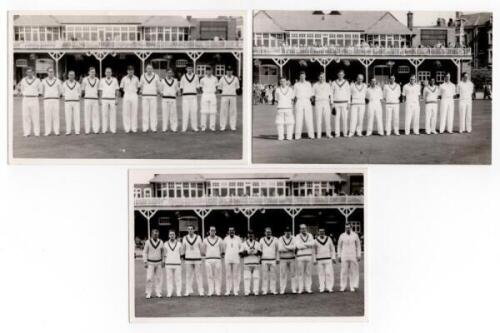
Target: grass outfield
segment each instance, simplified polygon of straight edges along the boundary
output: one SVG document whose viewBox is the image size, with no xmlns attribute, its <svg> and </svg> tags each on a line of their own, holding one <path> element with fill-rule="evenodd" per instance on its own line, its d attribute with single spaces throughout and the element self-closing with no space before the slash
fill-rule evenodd
<svg viewBox="0 0 500 333">
<path fill-rule="evenodd" d="M 278 141 L 275 123 L 275 106 L 267 105 L 253 105 L 253 131 L 252 162 L 257 163 L 306 163 L 322 164 L 326 163 L 341 164 L 491 164 L 492 101 L 476 100 L 473 103 L 472 134 L 454 134 L 395 136 L 379 136 L 342 138 L 312 140 L 306 139 L 305 128 L 302 141 Z M 420 118 L 420 127 L 423 134 L 425 118 L 424 108 L 422 103 Z M 404 130 L 404 104 L 400 108 L 400 130 Z M 458 130 L 458 102 L 455 106 L 454 129 Z"/>
<path fill-rule="evenodd" d="M 41 137 L 23 137 L 22 120 L 21 98 L 14 97 L 13 124 L 13 158 L 56 158 L 127 159 L 242 159 L 242 97 L 238 96 L 238 118 L 237 131 L 198 132 L 174 133 L 170 132 L 144 133 L 140 132 L 142 127 L 142 114 L 139 100 L 138 121 L 138 133 L 124 133 L 121 106 L 121 100 L 117 108 L 117 133 L 78 135 L 65 136 L 65 123 L 63 102 L 61 102 L 60 113 L 60 136 L 43 137 L 44 121 L 42 104 L 40 108 L 41 132 Z M 177 101 L 179 131 L 181 123 L 181 100 L 179 97 Z M 82 102 L 80 114 L 81 133 L 83 133 L 83 102 Z M 161 113 L 159 105 L 158 110 L 158 129 L 161 130 Z M 217 129 L 219 120 L 217 116 Z"/>
<path fill-rule="evenodd" d="M 318 293 L 318 283 L 315 267 L 313 271 L 313 294 L 294 294 L 288 293 L 284 295 L 248 296 L 242 296 L 243 290 L 243 278 L 241 281 L 240 296 L 217 296 L 207 297 L 191 296 L 187 297 L 157 298 L 145 299 L 144 293 L 145 283 L 145 270 L 141 260 L 135 260 L 135 316 L 140 318 L 171 317 L 199 317 L 242 316 L 264 316 L 268 317 L 287 316 L 364 316 L 364 265 L 360 262 L 360 288 L 356 293 L 346 292 L 338 292 L 340 280 L 340 264 L 336 264 L 334 268 L 336 293 Z M 223 277 L 222 286 L 222 291 L 225 291 L 225 281 Z M 165 296 L 166 285 L 164 281 L 163 288 L 163 296 Z M 203 269 L 205 285 L 205 292 L 207 291 L 205 273 Z M 183 271 L 183 287 L 185 277 Z"/>
</svg>

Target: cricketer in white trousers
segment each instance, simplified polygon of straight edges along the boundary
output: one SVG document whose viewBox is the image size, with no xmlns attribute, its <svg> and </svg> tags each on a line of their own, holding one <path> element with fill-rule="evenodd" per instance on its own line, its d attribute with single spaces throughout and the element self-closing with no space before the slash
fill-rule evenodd
<svg viewBox="0 0 500 333">
<path fill-rule="evenodd" d="M 24 136 L 27 136 L 31 134 L 31 130 L 33 129 L 33 133 L 36 137 L 40 135 L 40 121 L 39 102 L 38 97 L 23 97 L 22 102 L 23 129 Z"/>
<path fill-rule="evenodd" d="M 367 117 L 368 115 L 367 124 L 367 134 L 365 135 L 369 136 L 372 134 L 374 122 L 375 120 L 377 127 L 377 131 L 379 135 L 384 135 L 383 121 L 382 116 L 383 111 L 382 110 L 382 106 L 380 102 L 381 101 L 370 101 L 367 106 Z"/>
<path fill-rule="evenodd" d="M 298 293 L 302 293 L 304 289 L 308 292 L 311 292 L 312 284 L 312 269 L 313 263 L 311 255 L 307 256 L 302 256 L 297 258 L 297 265 Z"/>
<path fill-rule="evenodd" d="M 188 127 L 189 122 L 193 131 L 198 131 L 198 122 L 197 118 L 198 106 L 197 94 L 184 94 L 182 98 L 182 131 L 185 132 Z"/>
<path fill-rule="evenodd" d="M 420 118 L 420 106 L 418 101 L 409 101 L 411 102 L 406 101 L 405 110 L 405 134 L 409 136 L 412 123 L 413 123 L 413 133 L 415 134 L 419 134 L 420 126 L 419 128 Z"/>
<path fill-rule="evenodd" d="M 228 116 L 229 116 L 229 126 L 231 130 L 235 131 L 236 129 L 237 119 L 236 96 L 221 96 L 220 127 L 221 131 L 226 129 Z"/>
<path fill-rule="evenodd" d="M 166 264 L 166 276 L 167 292 L 167 296 L 170 297 L 172 296 L 174 289 L 174 281 L 175 283 L 175 288 L 176 294 L 179 298 L 181 296 L 182 280 L 181 275 L 182 271 L 181 266 L 180 264 Z"/>
<path fill-rule="evenodd" d="M 341 268 L 341 285 L 340 287 L 342 291 L 346 288 L 348 278 L 350 284 L 350 288 L 358 288 L 359 284 L 359 265 L 357 259 L 342 259 Z"/>
<path fill-rule="evenodd" d="M 286 130 L 286 140 L 293 140 L 293 127 L 295 122 L 292 109 L 290 108 L 278 108 L 275 122 L 277 126 L 278 136 L 278 140 L 283 140 L 285 137 L 285 128 Z"/>
<path fill-rule="evenodd" d="M 297 293 L 297 288 L 296 267 L 296 263 L 295 258 L 291 259 L 285 259 L 281 258 L 279 266 L 280 268 L 280 293 L 284 295 L 287 284 L 288 279 L 292 280 L 291 281 L 291 289 L 293 293 Z"/>
<path fill-rule="evenodd" d="M 472 100 L 473 99 L 470 98 L 466 99 L 460 99 L 459 102 L 459 132 L 462 132 L 467 131 L 469 134 L 472 130 L 471 122 L 472 120 Z"/>
<path fill-rule="evenodd" d="M 157 96 L 143 95 L 142 98 L 142 132 L 147 132 L 150 128 L 153 132 L 157 132 Z"/>
<path fill-rule="evenodd" d="M 386 117 L 386 121 L 385 125 L 386 133 L 387 135 L 391 135 L 391 127 L 394 132 L 394 134 L 399 135 L 399 118 L 400 104 L 398 103 L 386 103 L 385 105 Z"/>
<path fill-rule="evenodd" d="M 298 98 L 295 107 L 295 138 L 300 139 L 302 135 L 303 125 L 305 119 L 305 124 L 309 138 L 314 139 L 314 128 L 312 108 L 311 102 L 309 98 Z"/>
<path fill-rule="evenodd" d="M 99 131 L 100 124 L 99 105 L 98 100 L 93 98 L 84 98 L 84 130 L 86 134 L 90 133 L 92 126 L 92 130 L 96 135 Z"/>
<path fill-rule="evenodd" d="M 425 103 L 425 130 L 426 134 L 436 133 L 437 120 L 438 108 L 438 102 L 436 101 L 428 101 L 426 102 Z"/>
<path fill-rule="evenodd" d="M 250 292 L 251 286 L 252 283 L 252 290 L 255 295 L 259 294 L 260 272 L 260 265 L 258 264 L 252 265 L 254 264 L 246 264 L 244 267 L 243 278 L 244 276 L 244 283 L 245 293 L 247 296 Z"/>
<path fill-rule="evenodd" d="M 102 98 L 101 101 L 102 126 L 101 131 L 105 134 L 108 130 L 108 124 L 110 130 L 113 134 L 116 133 L 116 108 L 115 99 L 108 99 Z"/>
<path fill-rule="evenodd" d="M 350 122 L 349 136 L 353 136 L 355 132 L 356 132 L 358 136 L 362 136 L 364 118 L 366 106 L 363 102 L 363 104 L 359 103 L 353 103 L 352 105 L 351 103 L 350 114 L 351 119 Z"/>
<path fill-rule="evenodd" d="M 154 283 L 155 293 L 157 296 L 161 295 L 163 278 L 162 275 L 161 259 L 160 262 L 153 262 L 149 261 L 147 262 L 146 279 L 146 295 L 151 295 Z"/>
<path fill-rule="evenodd" d="M 70 134 L 72 131 L 72 126 L 73 126 L 75 134 L 80 134 L 80 101 L 65 101 L 64 105 L 65 107 L 65 122 L 66 134 Z"/>
<path fill-rule="evenodd" d="M 331 112 L 330 103 L 328 99 L 324 100 L 315 100 L 316 120 L 317 138 L 321 138 L 322 134 L 322 123 L 324 119 L 325 125 L 325 132 L 327 137 L 331 137 Z"/>
<path fill-rule="evenodd" d="M 335 122 L 335 135 L 336 137 L 340 137 L 340 123 L 342 117 L 342 132 L 346 137 L 348 134 L 348 103 L 346 102 L 341 102 L 339 103 L 334 101 L 334 106 L 336 111 Z"/>
<path fill-rule="evenodd" d="M 222 266 L 221 259 L 205 259 L 205 265 L 207 277 L 208 287 L 208 296 L 215 294 L 219 296 L 221 293 L 222 271 Z"/>
<path fill-rule="evenodd" d="M 268 293 L 269 289 L 271 293 L 276 294 L 276 282 L 277 278 L 276 273 L 277 275 L 276 268 L 276 260 L 267 260 L 263 259 L 261 262 L 262 274 L 262 292 L 264 296 Z"/>
<path fill-rule="evenodd" d="M 332 291 L 334 286 L 334 272 L 333 263 L 331 258 L 317 259 L 318 278 L 319 286 L 319 291 L 322 292 L 325 290 Z"/>
<path fill-rule="evenodd" d="M 209 128 L 211 131 L 215 131 L 216 120 L 217 104 L 216 95 L 212 93 L 202 94 L 201 101 L 201 108 L 200 112 L 201 118 L 200 120 L 201 130 L 204 131 L 207 129 L 207 118 L 209 118 Z"/>
<path fill-rule="evenodd" d="M 125 94 L 123 100 L 123 124 L 125 132 L 128 133 L 131 131 L 135 133 L 137 130 L 137 120 L 138 98 L 138 94 Z"/>
<path fill-rule="evenodd" d="M 59 98 L 44 98 L 44 118 L 45 136 L 49 136 L 53 129 L 55 135 L 59 135 L 60 131 L 59 129 L 60 125 L 59 105 Z"/>
<path fill-rule="evenodd" d="M 186 279 L 186 283 L 185 290 L 187 295 L 193 293 L 193 285 L 194 275 L 196 275 L 196 280 L 198 291 L 200 295 L 204 294 L 204 290 L 202 277 L 201 264 L 201 260 L 189 260 L 185 259 Z"/>
<path fill-rule="evenodd" d="M 440 108 L 440 127 L 439 132 L 443 134 L 446 129 L 449 134 L 453 132 L 454 110 L 454 102 L 453 98 L 443 98 L 441 99 Z"/>
<path fill-rule="evenodd" d="M 232 290 L 235 295 L 239 293 L 241 274 L 240 263 L 227 262 L 225 263 L 226 285 L 226 293 L 228 293 Z"/>
<path fill-rule="evenodd" d="M 162 99 L 162 131 L 167 131 L 170 125 L 171 131 L 176 132 L 178 127 L 177 106 L 176 97 L 165 97 L 165 95 Z"/>
</svg>

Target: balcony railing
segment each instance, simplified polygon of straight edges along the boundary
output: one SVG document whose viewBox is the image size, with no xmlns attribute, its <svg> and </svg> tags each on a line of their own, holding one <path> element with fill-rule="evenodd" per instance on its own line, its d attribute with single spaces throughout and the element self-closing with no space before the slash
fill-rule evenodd
<svg viewBox="0 0 500 333">
<path fill-rule="evenodd" d="M 117 49 L 176 49 L 243 49 L 243 41 L 239 40 L 222 40 L 218 41 L 210 40 L 169 41 L 82 41 L 72 41 L 58 40 L 56 41 L 14 41 L 14 49 L 38 49 L 42 50 L 57 49 L 102 49 L 106 50 Z"/>
<path fill-rule="evenodd" d="M 282 196 L 276 197 L 211 197 L 189 198 L 134 198 L 134 203 L 136 207 L 150 207 L 154 208 L 167 207 L 206 207 L 229 206 L 274 206 L 287 205 L 316 206 L 343 205 L 347 204 L 360 205 L 364 204 L 364 196 L 314 196 L 304 197 Z"/>
<path fill-rule="evenodd" d="M 458 56 L 460 57 L 471 56 L 471 48 L 380 48 L 358 47 L 317 47 L 309 46 L 305 47 L 295 46 L 285 46 L 271 47 L 263 47 L 257 46 L 253 47 L 253 51 L 254 55 L 301 55 L 346 56 L 431 56 Z"/>
</svg>

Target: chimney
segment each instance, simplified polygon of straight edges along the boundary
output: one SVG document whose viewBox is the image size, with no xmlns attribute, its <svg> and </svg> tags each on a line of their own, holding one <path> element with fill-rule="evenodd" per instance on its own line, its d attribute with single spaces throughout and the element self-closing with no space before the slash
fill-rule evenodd
<svg viewBox="0 0 500 333">
<path fill-rule="evenodd" d="M 410 10 L 407 14 L 407 25 L 408 29 L 412 31 L 413 29 L 413 14 Z"/>
<path fill-rule="evenodd" d="M 462 17 L 463 13 L 464 12 L 456 11 L 455 14 L 456 18 L 455 16 L 455 19 L 458 20 Z"/>
</svg>

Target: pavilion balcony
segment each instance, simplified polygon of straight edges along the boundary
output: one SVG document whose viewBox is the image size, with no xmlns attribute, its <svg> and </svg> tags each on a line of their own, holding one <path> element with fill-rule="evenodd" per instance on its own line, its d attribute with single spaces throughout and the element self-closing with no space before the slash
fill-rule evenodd
<svg viewBox="0 0 500 333">
<path fill-rule="evenodd" d="M 114 50 L 118 51 L 123 50 L 155 50 L 174 49 L 190 51 L 195 50 L 226 50 L 235 50 L 243 48 L 243 41 L 239 40 L 221 40 L 217 41 L 211 40 L 168 41 L 148 41 L 144 40 L 138 41 L 82 41 L 78 40 L 74 41 L 62 40 L 54 41 L 14 41 L 13 45 L 14 51 L 19 51 L 28 50 L 32 51 L 37 50 L 59 50 L 63 51 L 70 50 Z"/>
<path fill-rule="evenodd" d="M 149 208 L 155 209 L 170 208 L 212 208 L 223 207 L 234 208 L 250 206 L 267 208 L 276 206 L 277 208 L 281 206 L 322 207 L 328 208 L 328 206 L 343 205 L 363 205 L 364 201 L 364 196 L 308 196 L 304 197 L 292 196 L 285 196 L 265 197 L 261 196 L 249 197 L 235 197 L 210 197 L 188 198 L 144 198 L 134 198 L 134 204 L 136 208 L 146 209 Z"/>
<path fill-rule="evenodd" d="M 271 47 L 253 46 L 253 54 L 258 57 L 287 56 L 317 56 L 362 57 L 378 57 L 382 58 L 393 57 L 397 58 L 414 57 L 419 57 L 442 58 L 448 57 L 471 58 L 472 54 L 470 48 L 429 48 L 425 47 L 419 48 L 403 48 L 359 47 L 333 47 L 327 46 L 323 47 L 303 46 L 290 46 L 285 45 L 281 46 Z"/>
</svg>

